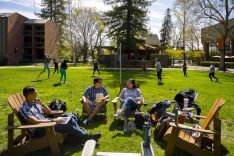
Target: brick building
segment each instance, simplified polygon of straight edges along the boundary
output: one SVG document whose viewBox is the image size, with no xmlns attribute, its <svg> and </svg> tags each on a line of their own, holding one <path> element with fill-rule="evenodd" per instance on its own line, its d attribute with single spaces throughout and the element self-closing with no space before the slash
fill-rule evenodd
<svg viewBox="0 0 234 156">
<path fill-rule="evenodd" d="M 0 13 L 0 64 L 5 64 L 7 59 L 7 65 L 19 64 L 17 63 L 22 62 L 41 62 L 46 54 L 47 56 L 55 58 L 59 55 L 57 55 L 58 47 L 57 43 L 58 39 L 57 36 L 58 28 L 56 24 L 50 20 L 38 19 L 29 19 L 17 13 Z"/>
<path fill-rule="evenodd" d="M 220 33 L 224 34 L 223 26 L 220 24 L 216 24 L 201 29 L 201 39 L 203 46 L 203 50 L 205 54 L 205 60 L 210 60 L 212 55 L 220 55 L 219 52 L 219 50 L 217 46 L 220 39 L 222 40 Z M 225 54 L 228 56 L 234 56 L 234 29 L 232 28 L 229 33 L 227 38 L 226 45 L 226 50 Z M 230 27 L 234 26 L 234 18 L 233 18 L 229 20 L 229 23 Z"/>
</svg>

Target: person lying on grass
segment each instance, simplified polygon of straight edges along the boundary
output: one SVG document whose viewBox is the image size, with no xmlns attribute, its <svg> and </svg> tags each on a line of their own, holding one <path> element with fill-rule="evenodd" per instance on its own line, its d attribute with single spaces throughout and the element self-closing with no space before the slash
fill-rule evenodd
<svg viewBox="0 0 234 156">
<path fill-rule="evenodd" d="M 20 114 L 22 117 L 24 123 L 27 124 L 34 124 L 50 122 L 56 122 L 56 125 L 54 126 L 54 130 L 61 133 L 65 134 L 69 134 L 75 137 L 83 142 L 87 141 L 85 140 L 93 139 L 97 141 L 101 137 L 101 133 L 91 134 L 86 133 L 84 129 L 79 126 L 80 122 L 79 118 L 75 115 L 71 113 L 63 114 L 56 118 L 49 118 L 45 116 L 45 114 L 49 114 L 51 113 L 51 109 L 47 106 L 39 99 L 37 97 L 37 92 L 35 87 L 31 86 L 28 86 L 23 89 L 23 95 L 25 96 L 25 100 L 21 107 L 20 108 Z M 45 129 L 30 129 L 29 132 L 32 137 L 39 137 L 45 135 Z M 61 117 L 69 117 L 70 119 L 67 123 L 63 123 L 66 121 Z"/>
</svg>

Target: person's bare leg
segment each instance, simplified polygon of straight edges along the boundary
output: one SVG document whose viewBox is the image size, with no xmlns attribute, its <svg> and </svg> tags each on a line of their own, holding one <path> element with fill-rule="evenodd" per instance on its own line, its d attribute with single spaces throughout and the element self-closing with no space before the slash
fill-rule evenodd
<svg viewBox="0 0 234 156">
<path fill-rule="evenodd" d="M 87 102 L 83 102 L 83 106 L 84 110 L 88 115 L 89 117 L 90 115 L 90 108 L 91 110 L 88 100 Z"/>
<path fill-rule="evenodd" d="M 97 103 L 96 108 L 95 106 L 94 110 L 90 115 L 88 119 L 89 120 L 90 120 L 95 116 L 97 116 L 95 115 L 99 112 L 101 107 L 106 103 L 104 102 L 99 102 L 101 103 Z"/>
</svg>

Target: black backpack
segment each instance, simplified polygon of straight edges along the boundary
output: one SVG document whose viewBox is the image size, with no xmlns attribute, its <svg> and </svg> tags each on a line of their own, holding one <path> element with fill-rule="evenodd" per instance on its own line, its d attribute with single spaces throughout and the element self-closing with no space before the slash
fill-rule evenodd
<svg viewBox="0 0 234 156">
<path fill-rule="evenodd" d="M 49 108 L 52 110 L 63 110 L 65 112 L 67 109 L 66 102 L 64 102 L 60 100 L 54 99 L 51 103 L 50 101 Z"/>
<path fill-rule="evenodd" d="M 190 89 L 186 89 L 181 91 L 177 94 L 176 95 L 174 98 L 174 99 L 178 104 L 181 110 L 182 108 L 183 110 L 184 105 L 183 107 L 183 102 L 184 98 L 188 98 L 189 99 L 188 106 L 189 107 L 194 107 L 196 109 L 197 113 L 197 115 L 200 115 L 201 111 L 201 108 L 196 104 L 194 100 L 196 95 L 196 91 L 194 89 L 188 88 Z"/>
</svg>

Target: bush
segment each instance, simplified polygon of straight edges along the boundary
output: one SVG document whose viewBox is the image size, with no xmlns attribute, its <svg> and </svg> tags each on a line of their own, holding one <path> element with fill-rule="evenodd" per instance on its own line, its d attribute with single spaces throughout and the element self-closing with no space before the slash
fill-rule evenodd
<svg viewBox="0 0 234 156">
<path fill-rule="evenodd" d="M 215 65 L 215 67 L 219 67 L 220 66 L 220 62 L 208 61 L 204 61 L 206 62 L 202 62 L 201 65 L 201 66 L 205 66 L 208 67 L 212 64 L 210 63 L 214 63 Z M 234 68 L 234 62 L 226 62 L 225 64 L 227 68 Z"/>
<path fill-rule="evenodd" d="M 8 63 L 8 58 L 6 57 L 2 57 L 4 58 L 0 58 L 0 65 L 7 65 Z"/>
</svg>

